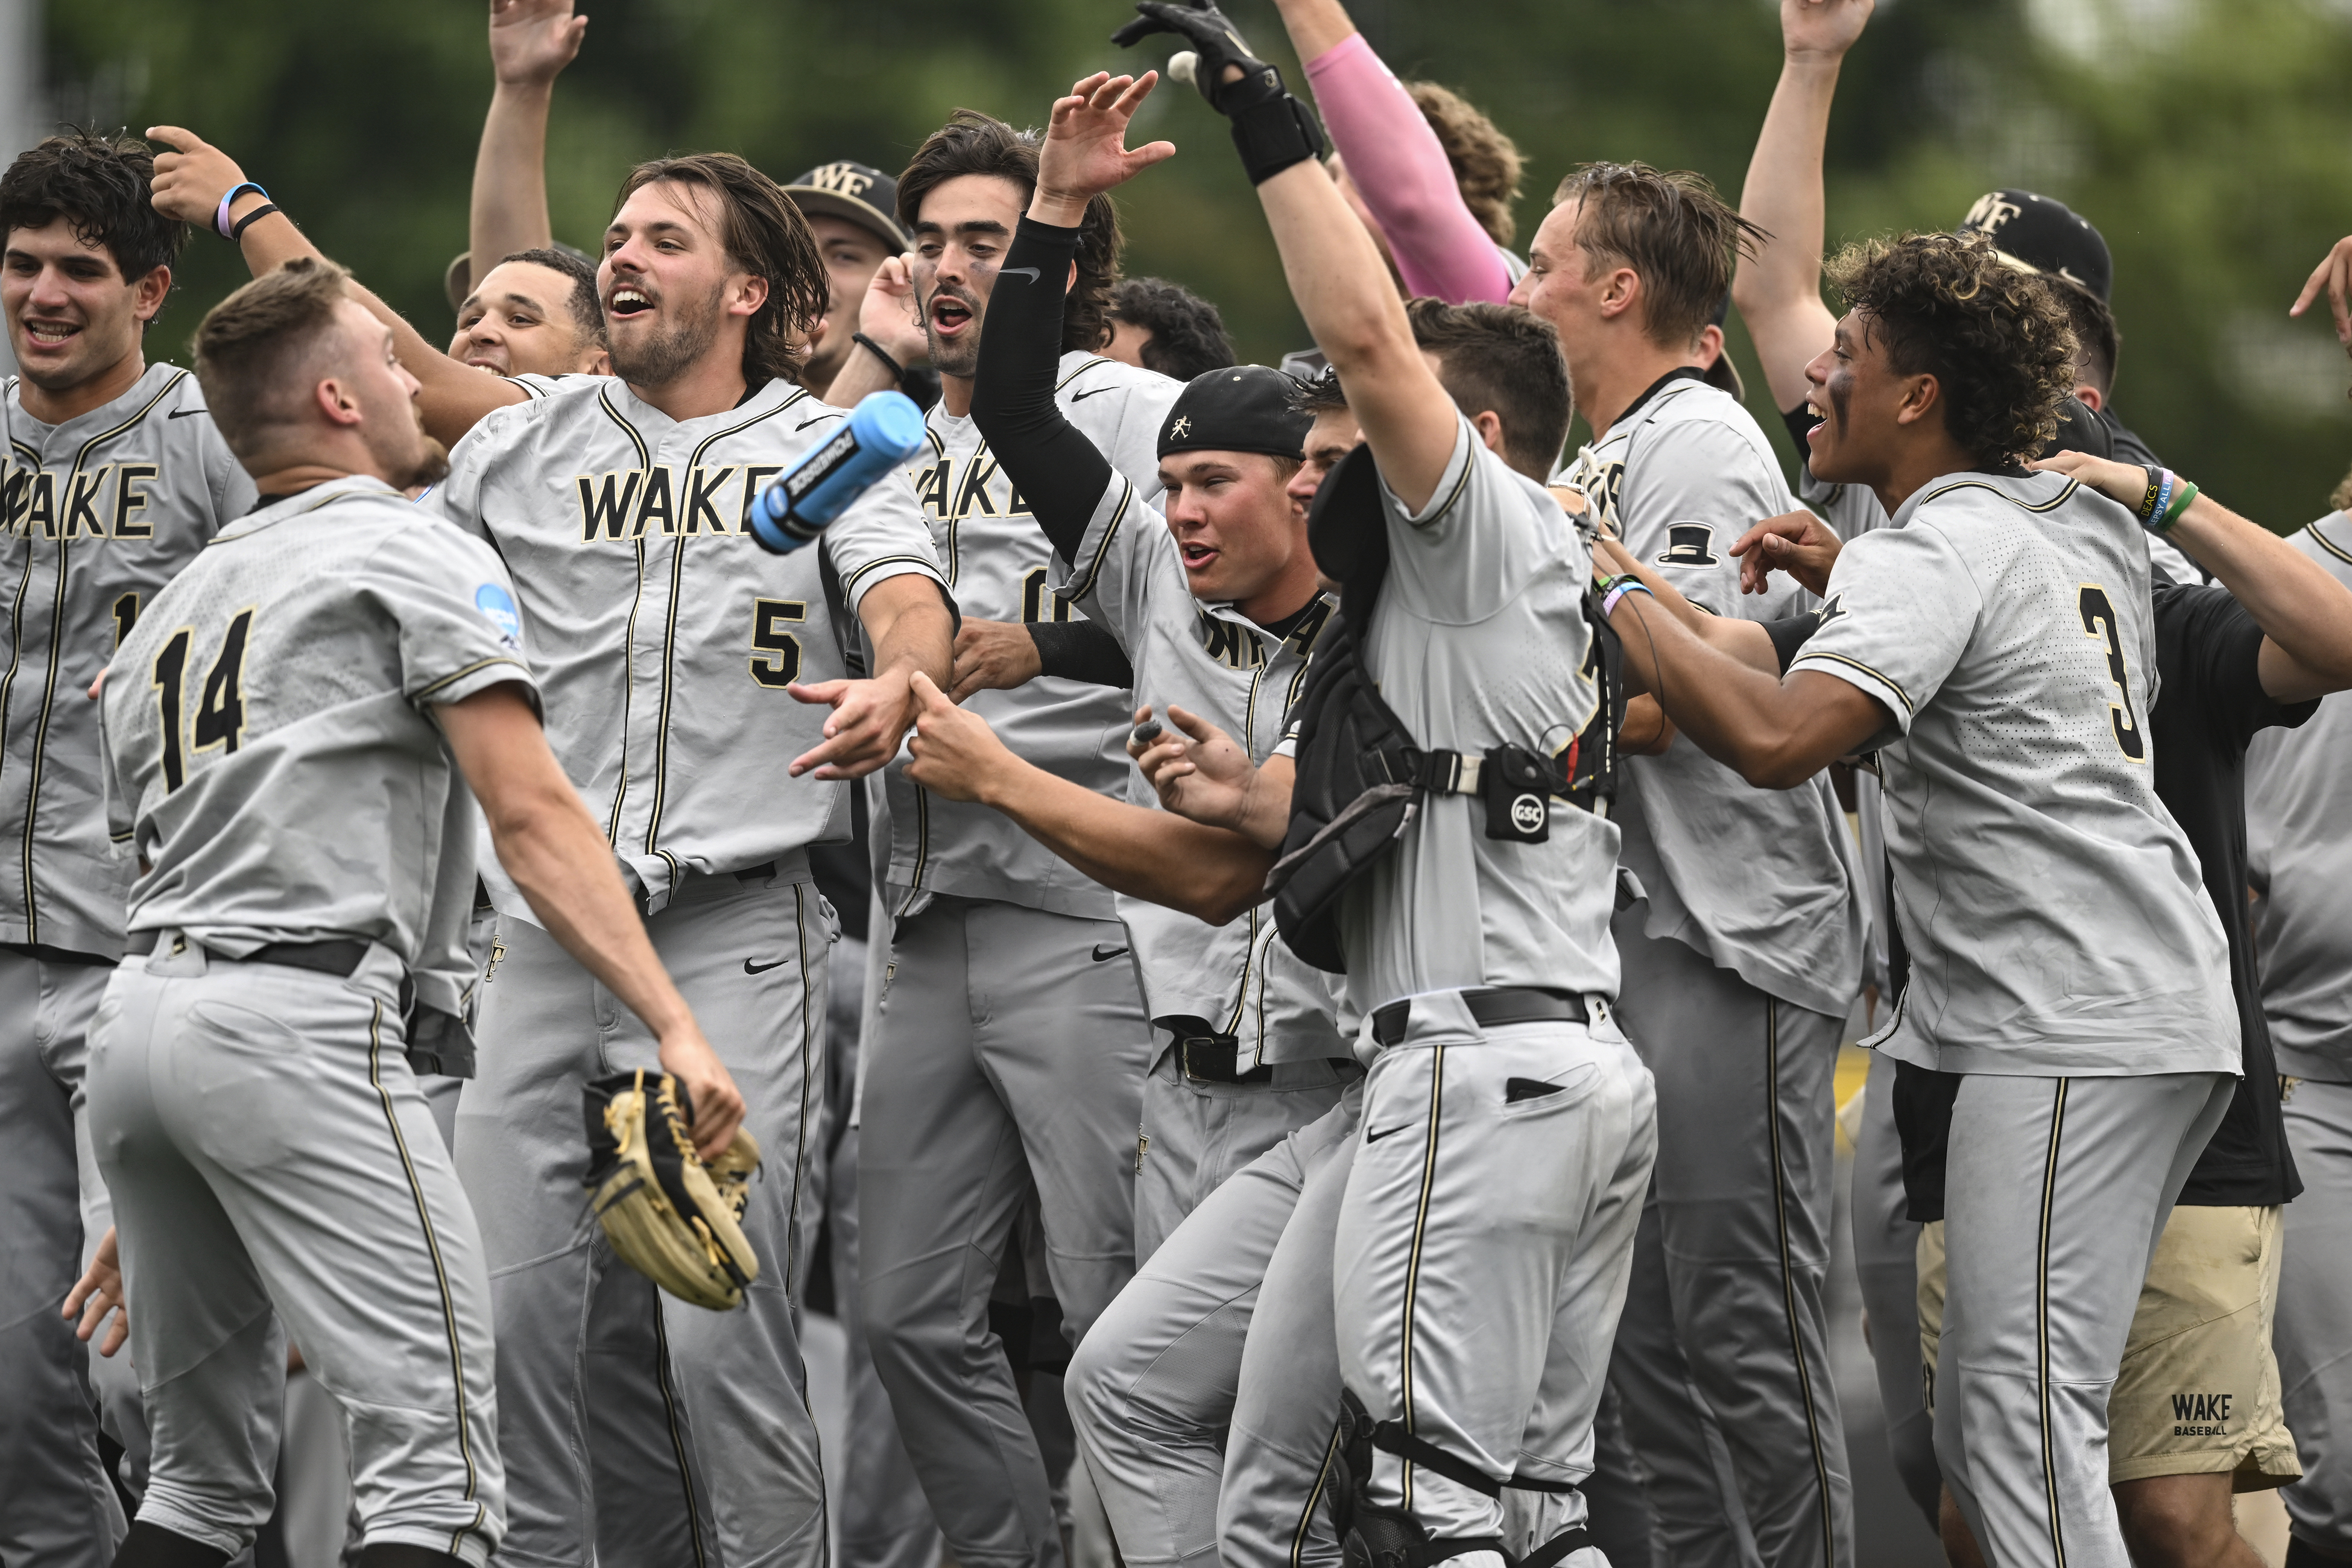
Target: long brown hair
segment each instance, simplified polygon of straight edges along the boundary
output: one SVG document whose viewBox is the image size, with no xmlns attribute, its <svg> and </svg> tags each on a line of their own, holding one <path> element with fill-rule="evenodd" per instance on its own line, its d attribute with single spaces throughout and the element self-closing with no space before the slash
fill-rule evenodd
<svg viewBox="0 0 2352 1568">
<path fill-rule="evenodd" d="M 814 325 L 829 307 L 830 289 L 823 260 L 803 216 L 776 183 L 735 153 L 705 153 L 652 160 L 635 166 L 623 182 L 614 207 L 615 214 L 639 188 L 661 181 L 709 191 L 717 199 L 720 218 L 720 237 L 730 262 L 767 282 L 767 300 L 750 322 L 741 367 L 746 384 L 755 389 L 777 378 L 797 381 Z"/>
</svg>

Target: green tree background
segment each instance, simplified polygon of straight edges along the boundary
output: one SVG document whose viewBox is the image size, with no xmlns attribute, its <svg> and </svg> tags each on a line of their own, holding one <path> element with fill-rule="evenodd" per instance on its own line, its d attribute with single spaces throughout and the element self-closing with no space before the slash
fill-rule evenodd
<svg viewBox="0 0 2352 1568">
<path fill-rule="evenodd" d="M 2317 515 L 2352 456 L 2351 370 L 2325 326 L 2284 313 L 2303 278 L 2352 218 L 2352 0 L 1886 0 L 1846 68 L 1829 152 L 1832 241 L 1906 227 L 1948 227 L 1983 189 L 2019 184 L 2063 198 L 2101 226 L 2116 256 L 2115 306 L 2126 336 L 2116 406 L 2168 459 L 2249 513 L 2287 529 Z M 489 80 L 479 0 L 51 0 L 47 16 L 51 112 L 88 125 L 186 125 L 234 153 L 316 238 L 437 338 L 449 321 L 438 279 L 465 239 L 467 185 Z M 780 177 L 839 156 L 895 167 L 950 108 L 965 104 L 1029 123 L 1081 72 L 1162 62 L 1164 39 L 1125 53 L 1106 41 L 1126 6 L 1105 0 L 583 0 L 592 19 L 583 53 L 558 87 L 548 170 L 558 237 L 591 247 L 628 163 L 671 149 L 736 149 Z M 1528 154 L 1522 243 L 1562 172 L 1583 159 L 1634 159 L 1703 171 L 1735 195 L 1779 65 L 1776 7 L 1758 0 L 1357 0 L 1357 20 L 1400 74 L 1446 81 L 1487 109 Z M 1260 217 L 1218 121 L 1181 89 L 1155 98 L 1147 128 L 1181 151 L 1125 195 L 1129 269 L 1175 278 L 1219 302 L 1245 356 L 1268 361 L 1305 341 Z M 205 306 L 244 276 L 228 247 L 199 236 L 157 341 L 176 351 Z M 1291 67 L 1267 0 L 1230 0 L 1260 48 Z M 1785 450 L 1746 342 L 1734 331 L 1756 411 Z"/>
</svg>

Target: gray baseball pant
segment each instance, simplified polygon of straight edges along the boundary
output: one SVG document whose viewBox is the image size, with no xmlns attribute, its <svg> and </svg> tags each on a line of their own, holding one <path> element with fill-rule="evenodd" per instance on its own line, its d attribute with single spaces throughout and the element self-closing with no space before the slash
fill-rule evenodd
<svg viewBox="0 0 2352 1568">
<path fill-rule="evenodd" d="M 2285 1130 L 2305 1191 L 2284 1209 L 2285 1243 L 2274 1331 L 2288 1426 L 2295 1437 L 2305 1477 L 2282 1490 L 2294 1537 L 2330 1555 L 2352 1556 L 2352 1082 L 2296 1081 L 2284 1107 Z"/>
<path fill-rule="evenodd" d="M 127 959 L 114 973 L 92 1030 L 89 1086 L 91 1137 L 115 1205 L 136 1365 L 152 1436 L 151 1475 L 139 1518 L 235 1557 L 270 1515 L 290 1331 L 320 1384 L 333 1394 L 351 1432 L 355 1497 L 367 1544 L 405 1542 L 482 1564 L 498 1546 L 504 1521 L 488 1288 L 474 1218 L 403 1053 L 399 963 L 376 946 L 349 979 L 280 965 L 215 960 L 199 943 L 167 930 L 151 957 Z"/>
<path fill-rule="evenodd" d="M 933 1568 L 940 1541 L 873 1363 L 858 1304 L 857 1156 L 860 1140 L 855 1103 L 861 1043 L 866 1025 L 866 987 L 849 982 L 864 973 L 871 952 L 867 942 L 845 935 L 835 950 L 835 976 L 827 1010 L 827 1099 L 831 1142 L 824 1202 L 835 1312 L 845 1334 L 845 1450 L 828 1458 L 840 1499 L 835 1526 L 840 1568 Z"/>
<path fill-rule="evenodd" d="M 1901 1148 L 1892 1106 L 1895 1061 L 1874 1051 L 1864 1088 L 1863 1113 L 1852 1170 L 1851 1219 L 1855 1264 L 1891 1457 L 1906 1492 L 1934 1528 L 1942 1483 L 1934 1451 L 1932 1422 L 1923 1401 L 1918 1331 L 1916 1273 L 1918 1224 L 1907 1218 Z"/>
<path fill-rule="evenodd" d="M 2230 1102 L 2235 1078 L 2212 1072 L 2099 1078 L 1968 1075 L 1959 1090 L 1948 1132 L 1945 1233 L 1948 1280 L 1936 1373 L 1933 1429 L 1943 1476 L 1990 1563 L 2051 1563 L 2074 1568 L 2129 1568 L 2110 1487 L 2105 1410 L 2152 1253 L 2179 1192 Z"/>
<path fill-rule="evenodd" d="M 1184 1072 L 1178 1045 L 1163 1047 L 1144 1084 L 1135 1168 L 1135 1232 L 1138 1266 L 1148 1261 L 1184 1221 L 1229 1179 L 1297 1131 L 1317 1122 L 1336 1105 L 1348 1083 L 1360 1077 L 1351 1059 L 1316 1059 L 1274 1065 L 1272 1082 L 1247 1085 L 1192 1079 Z"/>
<path fill-rule="evenodd" d="M 1362 1123 L 1335 1236 L 1333 1300 L 1342 1380 L 1375 1423 L 1390 1421 L 1499 1481 L 1514 1477 L 1574 1487 L 1592 1471 L 1593 1422 L 1631 1269 L 1633 1245 L 1656 1145 L 1652 1076 L 1603 1013 L 1593 1021 L 1481 1026 L 1458 991 L 1416 995 L 1403 1037 L 1375 1058 L 1366 1081 Z M 1512 1494 L 1512 1505 L 1382 1451 L 1376 1452 L 1366 1500 L 1409 1512 L 1432 1539 L 1501 1536 L 1518 1553 L 1585 1519 L 1580 1494 Z M 1600 1555 L 1589 1547 L 1567 1561 L 1579 1568 Z"/>
<path fill-rule="evenodd" d="M 583 1186 L 583 1084 L 596 1078 L 659 1066 L 656 1044 L 640 1021 L 538 927 L 512 919 L 500 921 L 501 959 L 484 982 L 478 1073 L 459 1100 L 457 1164 L 481 1220 L 499 1333 L 499 1396 L 511 1523 L 502 1562 L 634 1568 L 823 1564 L 827 1545 L 816 1427 L 807 1407 L 796 1302 L 788 1284 L 801 1274 L 814 1219 L 808 1164 L 824 1113 L 823 1026 L 832 917 L 797 857 L 762 871 L 691 878 L 646 926 L 656 951 L 741 1092 L 763 1162 L 742 1220 L 761 1270 L 738 1310 L 716 1313 L 668 1296 L 617 1259 L 601 1233 Z"/>
<path fill-rule="evenodd" d="M 952 1556 L 966 1568 L 1059 1568 L 1063 1552 L 1045 1463 L 987 1312 L 1008 1239 L 1033 1178 L 1040 1205 L 1050 1277 L 1069 1338 L 1076 1342 L 1133 1273 L 1133 1170 L 1141 1089 L 1152 1048 L 1120 922 L 1061 915 L 1000 901 L 935 896 L 926 910 L 896 922 L 887 981 L 866 1065 L 859 1144 L 860 1293 L 869 1345 L 905 1445 Z"/>
<path fill-rule="evenodd" d="M 122 1538 L 126 1522 L 100 1457 L 98 1415 L 90 1384 L 100 1357 L 80 1343 L 59 1310 L 85 1260 L 85 1199 L 103 1216 L 108 1205 L 88 1145 L 84 1086 L 89 1026 L 112 971 L 103 963 L 58 963 L 0 947 L 0 1142 L 8 1175 L 0 1186 L 0 1560 L 16 1568 L 104 1568 Z"/>
<path fill-rule="evenodd" d="M 1146 1261 L 1079 1345 L 1066 1378 L 1066 1393 L 1082 1458 L 1097 1489 L 1124 1561 L 1133 1568 L 1215 1563 L 1220 1492 L 1228 1472 L 1226 1442 L 1260 1289 L 1307 1179 L 1354 1137 L 1361 1093 L 1352 1087 L 1319 1117 L 1287 1135 L 1211 1193 Z M 1333 1369 L 1328 1386 L 1307 1391 L 1286 1374 L 1291 1395 L 1322 1406 L 1336 1419 L 1339 1388 L 1326 1321 L 1326 1351 L 1310 1360 Z"/>
<path fill-rule="evenodd" d="M 1706 1513 L 1726 1518 L 1734 1503 L 1706 1510 L 1697 1495 L 1717 1486 L 1714 1466 L 1700 1469 L 1704 1426 L 1683 1390 L 1696 1390 L 1728 1450 L 1741 1510 L 1766 1568 L 1843 1568 L 1853 1562 L 1851 1484 L 1829 1353 L 1824 1291 L 1833 1205 L 1835 1062 L 1844 1021 L 1769 996 L 1677 940 L 1643 936 L 1641 904 L 1620 915 L 1616 929 L 1624 973 L 1618 1022 L 1655 1076 L 1657 1099 L 1656 1244 L 1636 1248 L 1637 1296 L 1667 1300 L 1683 1369 L 1664 1360 L 1665 1336 L 1635 1332 L 1618 1359 L 1642 1376 L 1620 1392 L 1629 1436 L 1650 1475 L 1658 1521 L 1688 1562 L 1738 1562 L 1728 1543 L 1682 1540 Z"/>
</svg>

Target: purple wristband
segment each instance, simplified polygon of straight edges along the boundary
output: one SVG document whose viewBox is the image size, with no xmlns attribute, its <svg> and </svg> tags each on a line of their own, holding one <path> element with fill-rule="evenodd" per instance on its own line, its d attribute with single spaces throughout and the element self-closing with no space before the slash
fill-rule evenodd
<svg viewBox="0 0 2352 1568">
<path fill-rule="evenodd" d="M 266 202 L 269 196 L 265 189 L 257 184 L 248 181 L 234 185 L 221 199 L 216 209 L 214 225 L 216 233 L 224 239 L 233 238 L 228 221 L 230 207 L 237 197 L 247 192 L 253 192 L 260 195 Z"/>
</svg>

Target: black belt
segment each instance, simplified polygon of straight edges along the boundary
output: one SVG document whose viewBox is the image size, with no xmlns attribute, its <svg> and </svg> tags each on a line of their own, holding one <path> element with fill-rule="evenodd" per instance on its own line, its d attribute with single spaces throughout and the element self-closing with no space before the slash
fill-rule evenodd
<svg viewBox="0 0 2352 1568">
<path fill-rule="evenodd" d="M 1238 1070 L 1238 1041 L 1231 1036 L 1178 1037 L 1179 1061 L 1185 1078 L 1197 1081 L 1252 1085 L 1272 1082 L 1276 1072 L 1272 1065 L 1263 1065 L 1246 1071 Z"/>
<path fill-rule="evenodd" d="M 208 951 L 209 956 L 232 962 L 268 963 L 298 968 L 349 979 L 364 961 L 371 944 L 348 938 L 308 942 L 282 942 L 267 944 L 241 956 Z M 153 931 L 132 932 L 126 942 L 126 953 L 144 956 L 154 951 L 160 933 Z"/>
<path fill-rule="evenodd" d="M 1590 1017 L 1582 996 L 1573 993 L 1528 987 L 1494 987 L 1460 992 L 1475 1021 L 1489 1027 L 1532 1022 L 1588 1022 Z M 1404 1039 L 1412 1016 L 1412 997 L 1381 1006 L 1373 1015 L 1373 1036 L 1380 1045 L 1391 1046 Z"/>
</svg>

